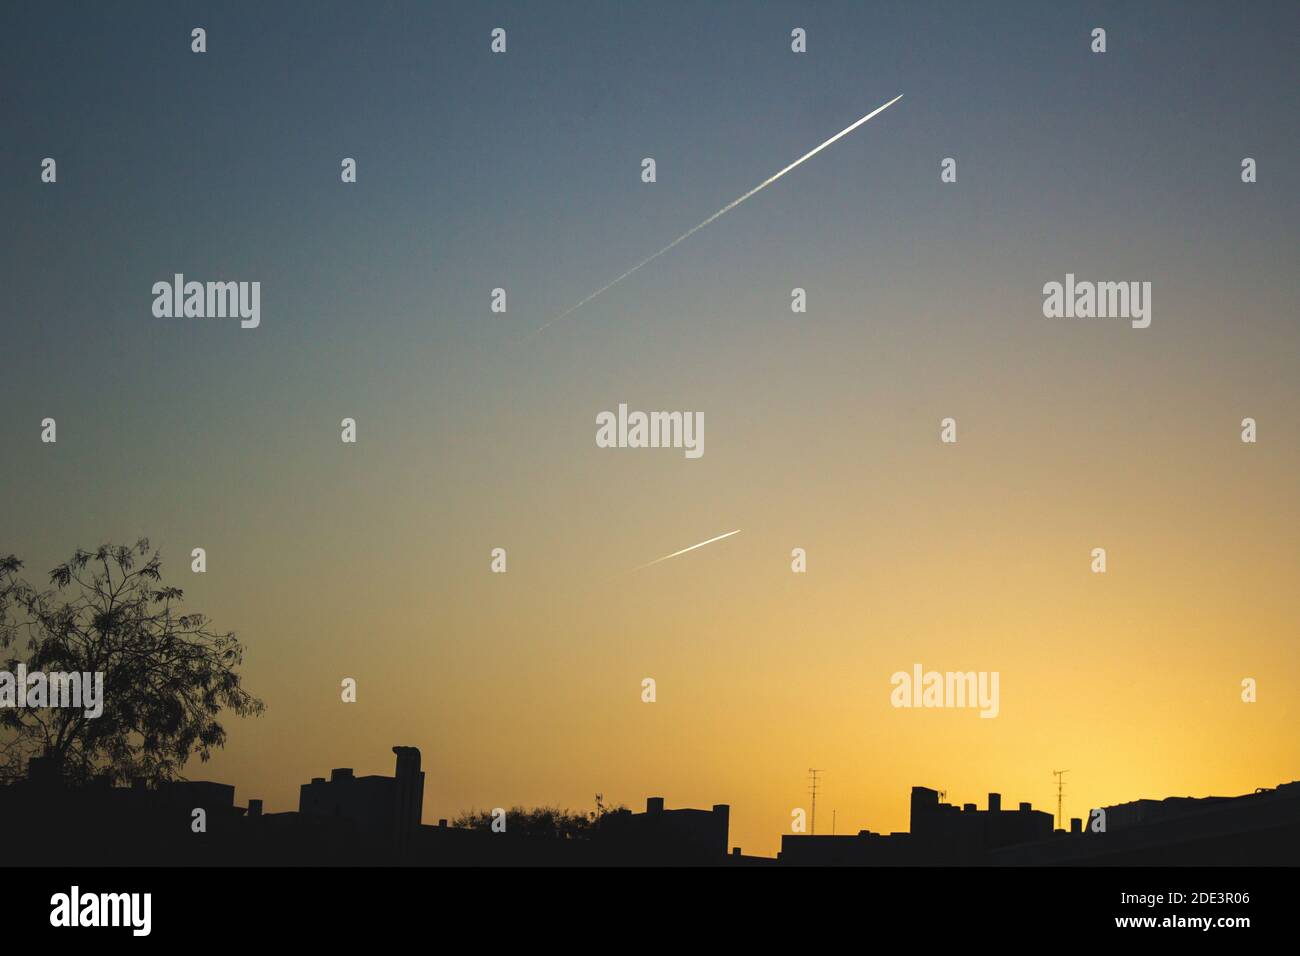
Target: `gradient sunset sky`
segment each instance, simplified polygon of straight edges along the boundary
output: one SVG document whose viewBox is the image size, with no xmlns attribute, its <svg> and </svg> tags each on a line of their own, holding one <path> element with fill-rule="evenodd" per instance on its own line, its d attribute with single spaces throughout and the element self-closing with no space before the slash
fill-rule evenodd
<svg viewBox="0 0 1300 956">
<path fill-rule="evenodd" d="M 998 4 L 940 3 L 465 3 L 8 4 L 0 15 L 0 208 L 4 214 L 0 552 L 19 554 L 36 580 L 78 548 L 150 537 L 188 603 L 246 642 L 245 683 L 269 705 L 262 719 L 230 722 L 227 749 L 189 775 L 228 782 L 274 811 L 297 809 L 297 786 L 336 767 L 391 774 L 394 743 L 420 747 L 426 772 L 425 823 L 474 807 L 610 802 L 732 807 L 732 845 L 771 855 L 805 796 L 808 767 L 824 768 L 818 831 L 906 830 L 908 788 L 925 784 L 982 807 L 988 791 L 1055 810 L 1054 769 L 1067 768 L 1066 816 L 1140 797 L 1242 793 L 1299 777 L 1300 311 L 1297 180 L 1300 7 L 1293 3 Z M 244 331 L 234 319 L 155 319 L 150 287 L 173 276 L 261 281 L 261 327 Z M 1001 672 L 1000 715 L 892 708 L 890 675 L 913 667 Z M 618 407 L 703 411 L 706 454 L 596 448 L 595 415 Z M 1152 283 L 1152 322 L 1044 318 L 1042 286 L 1065 277 Z M 540 336 L 528 333 L 897 93 L 905 99 Z M 738 527 L 743 533 L 645 570 L 645 562 Z M 940 419 L 957 419 L 958 444 L 939 442 Z M 341 418 L 358 420 L 358 444 L 340 443 Z M 489 53 L 490 30 L 508 30 L 508 53 Z M 508 549 L 508 574 L 489 573 L 494 547 Z M 207 28 L 208 53 L 190 53 L 192 27 Z M 42 418 L 58 420 L 58 444 L 40 443 Z M 1108 573 L 1090 573 L 1092 548 L 1108 549 Z M 358 183 L 340 183 L 342 158 L 357 158 Z M 791 314 L 791 288 L 807 289 L 808 313 Z M 343 677 L 359 681 L 357 704 L 339 701 Z M 939 182 L 942 158 L 957 159 L 958 183 Z M 790 573 L 793 547 L 808 550 L 808 573 Z M 1245 416 L 1258 420 L 1258 444 L 1239 441 Z M 508 289 L 508 313 L 488 311 L 496 286 Z M 58 183 L 39 182 L 45 156 L 58 160 Z M 1258 680 L 1259 702 L 1241 703 L 1242 678 Z M 1108 53 L 1089 51 L 1094 26 L 1107 29 Z M 792 28 L 807 29 L 808 53 L 790 52 Z M 202 546 L 209 572 L 190 573 L 189 551 Z M 641 703 L 642 678 L 657 680 L 657 703 Z M 1258 160 L 1258 183 L 1240 181 L 1246 156 Z M 640 182 L 645 156 L 656 158 L 658 182 Z"/>
</svg>

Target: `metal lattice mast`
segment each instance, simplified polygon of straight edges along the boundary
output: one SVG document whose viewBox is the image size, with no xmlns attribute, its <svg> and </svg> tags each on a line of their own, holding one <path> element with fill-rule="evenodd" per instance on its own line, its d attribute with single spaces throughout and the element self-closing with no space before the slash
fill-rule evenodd
<svg viewBox="0 0 1300 956">
<path fill-rule="evenodd" d="M 1068 770 L 1053 770 L 1053 775 L 1057 777 L 1058 785 L 1058 799 L 1057 822 L 1057 828 L 1062 830 L 1063 826 L 1062 806 L 1063 808 L 1063 795 L 1064 775 L 1070 771 Z"/>
</svg>

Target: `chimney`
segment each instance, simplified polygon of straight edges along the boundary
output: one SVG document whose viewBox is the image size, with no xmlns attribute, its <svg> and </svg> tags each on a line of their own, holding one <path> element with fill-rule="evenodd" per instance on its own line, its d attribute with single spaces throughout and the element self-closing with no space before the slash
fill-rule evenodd
<svg viewBox="0 0 1300 956">
<path fill-rule="evenodd" d="M 988 793 L 988 810 L 991 812 L 1001 812 L 1001 793 Z"/>
<path fill-rule="evenodd" d="M 1070 834 L 1082 834 L 1082 824 L 1083 822 L 1081 818 L 1070 818 Z"/>
<path fill-rule="evenodd" d="M 396 756 L 395 773 L 394 818 L 395 823 L 394 840 L 399 852 L 404 851 L 409 840 L 421 823 L 424 786 L 424 774 L 421 770 L 421 755 L 418 748 L 410 746 L 395 746 L 391 749 Z"/>
<path fill-rule="evenodd" d="M 438 827 L 444 829 L 448 827 L 448 820 L 445 818 L 440 818 L 438 822 Z"/>
<path fill-rule="evenodd" d="M 1019 802 L 1019 810 L 1022 812 L 1027 812 L 1032 811 L 1032 806 L 1030 802 Z"/>
<path fill-rule="evenodd" d="M 732 856 L 739 858 L 742 854 L 742 849 L 739 847 L 732 847 Z"/>
<path fill-rule="evenodd" d="M 420 772 L 421 755 L 418 748 L 405 746 L 395 746 L 391 749 L 396 756 L 395 776 L 400 779 L 412 777 Z"/>
<path fill-rule="evenodd" d="M 646 812 L 650 814 L 662 813 L 664 809 L 664 797 L 647 797 Z"/>
<path fill-rule="evenodd" d="M 963 805 L 963 812 L 975 812 L 978 806 L 974 803 L 967 803 Z"/>
<path fill-rule="evenodd" d="M 331 771 L 330 783 L 337 782 L 343 780 L 350 780 L 354 778 L 353 768 L 336 768 Z"/>
<path fill-rule="evenodd" d="M 260 799 L 249 799 L 248 806 L 247 817 L 261 817 L 263 810 L 263 801 Z"/>
</svg>

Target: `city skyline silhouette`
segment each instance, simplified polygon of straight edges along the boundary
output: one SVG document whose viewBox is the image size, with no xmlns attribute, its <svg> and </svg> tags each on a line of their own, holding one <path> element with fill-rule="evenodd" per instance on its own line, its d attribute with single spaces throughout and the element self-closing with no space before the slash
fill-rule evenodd
<svg viewBox="0 0 1300 956">
<path fill-rule="evenodd" d="M 0 788 L 0 811 L 27 824 L 11 841 L 11 850 L 39 865 L 144 865 L 711 866 L 734 865 L 845 866 L 1295 866 L 1300 860 L 1300 780 L 1238 796 L 1149 798 L 1094 810 L 1054 829 L 1052 815 L 1024 801 L 1004 807 L 1001 793 L 989 792 L 986 806 L 947 803 L 939 790 L 911 786 L 908 831 L 816 834 L 804 828 L 784 835 L 775 857 L 749 853 L 729 839 L 730 804 L 701 809 L 671 807 L 663 796 L 646 797 L 644 812 L 605 804 L 597 793 L 595 811 L 585 814 L 554 808 L 500 807 L 425 824 L 421 813 L 427 778 L 418 747 L 392 746 L 396 761 L 393 775 L 357 775 L 352 768 L 338 767 L 301 785 L 296 810 L 274 810 L 255 797 L 238 806 L 233 785 L 207 781 L 173 780 L 113 787 L 106 780 L 70 787 L 51 758 L 33 757 L 26 777 Z"/>
<path fill-rule="evenodd" d="M 690 809 L 728 803 L 731 844 L 772 858 L 806 794 L 806 768 L 824 768 L 816 830 L 907 832 L 917 785 L 984 807 L 988 791 L 1054 811 L 1057 769 L 1069 767 L 1064 816 L 1164 795 L 1243 795 L 1296 777 L 1300 443 L 1300 287 L 1295 283 L 1298 5 L 1275 3 L 1239 15 L 1223 4 L 859 3 L 428 3 L 198 4 L 143 0 L 123 6 L 10 4 L 0 14 L 6 129 L 0 151 L 0 201 L 12 236 L 0 265 L 5 307 L 2 555 L 16 554 L 34 587 L 78 549 L 150 537 L 185 605 L 240 641 L 240 679 L 266 712 L 227 720 L 206 764 L 168 753 L 184 775 L 231 782 L 275 812 L 297 812 L 301 784 L 338 766 L 387 777 L 393 743 L 419 745 L 429 777 L 423 820 L 504 804 L 590 808 L 594 793 L 641 813 L 647 795 Z M 680 445 L 602 438 L 600 417 L 620 409 L 681 418 Z M 920 687 L 899 707 L 893 675 L 982 675 L 993 707 Z M 666 245 L 901 91 L 904 98 L 680 243 Z M 1073 306 L 1104 288 L 1143 291 L 1141 317 Z M 668 250 L 540 333 L 529 334 L 659 250 Z M 168 713 L 136 695 L 150 727 L 168 730 Z M 201 284 L 193 310 L 174 277 Z"/>
</svg>

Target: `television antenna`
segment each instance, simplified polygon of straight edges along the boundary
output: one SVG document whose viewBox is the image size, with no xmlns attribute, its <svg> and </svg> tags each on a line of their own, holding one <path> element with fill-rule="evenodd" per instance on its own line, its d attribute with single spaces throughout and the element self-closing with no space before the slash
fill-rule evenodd
<svg viewBox="0 0 1300 956">
<path fill-rule="evenodd" d="M 819 786 L 818 774 L 825 772 L 820 769 L 809 768 L 809 792 L 811 795 L 811 832 L 814 836 L 816 832 L 815 826 L 816 816 L 816 803 Z"/>
<path fill-rule="evenodd" d="M 1058 800 L 1057 821 L 1057 828 L 1061 830 L 1063 818 L 1062 816 L 1063 796 L 1064 774 L 1069 773 L 1068 769 L 1064 770 L 1056 770 L 1052 771 L 1053 775 L 1057 777 Z"/>
</svg>

